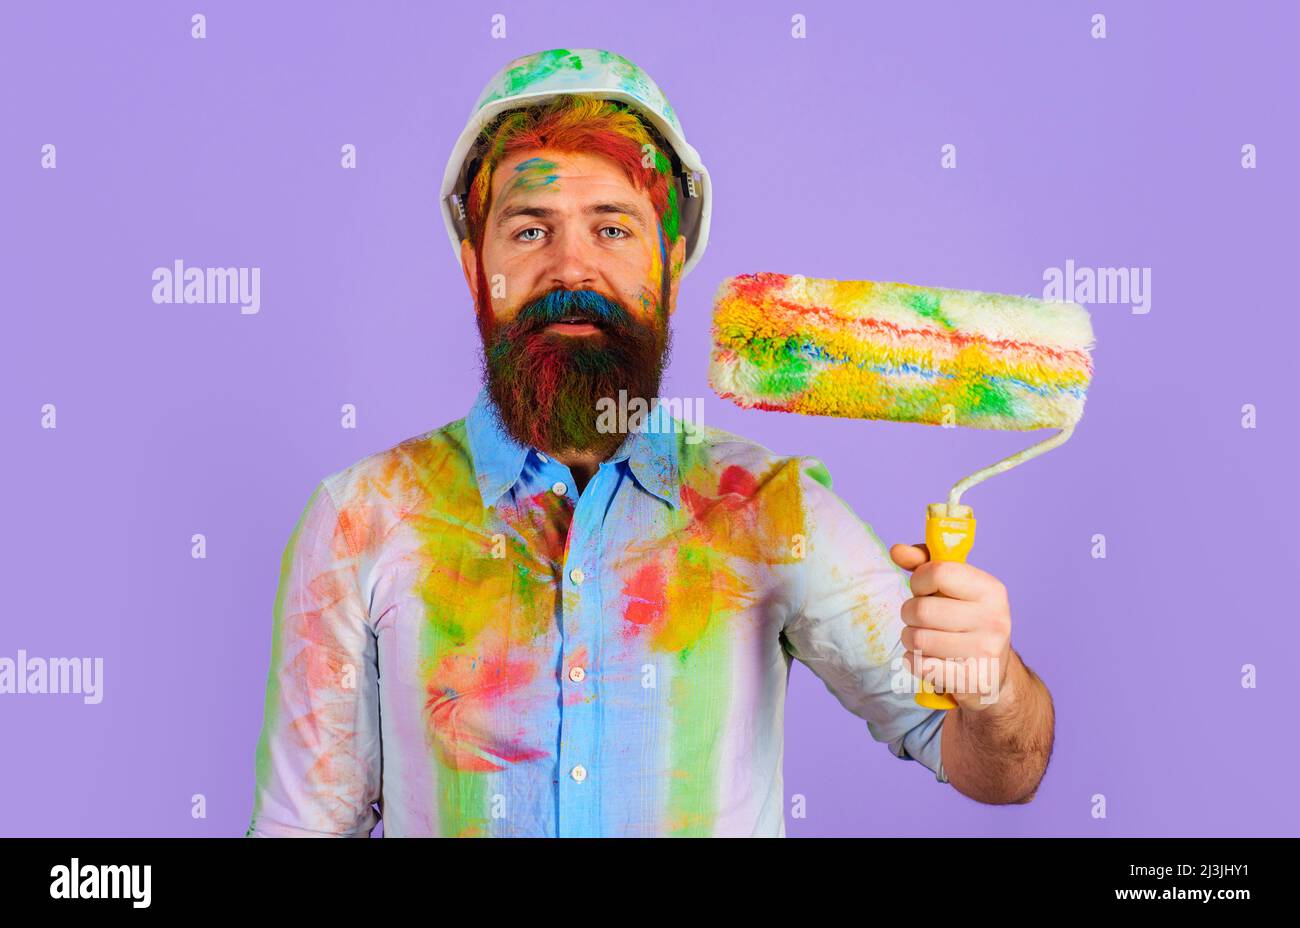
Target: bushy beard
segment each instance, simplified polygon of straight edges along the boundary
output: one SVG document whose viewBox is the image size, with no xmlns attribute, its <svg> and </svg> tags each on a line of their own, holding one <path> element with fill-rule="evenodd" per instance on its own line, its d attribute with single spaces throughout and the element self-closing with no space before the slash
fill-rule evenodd
<svg viewBox="0 0 1300 928">
<path fill-rule="evenodd" d="M 593 452 L 603 459 L 615 452 L 625 435 L 601 431 L 597 426 L 602 398 L 617 404 L 622 389 L 629 404 L 639 396 L 648 406 L 657 396 L 670 345 L 670 334 L 662 302 L 652 324 L 638 322 L 620 303 L 594 291 L 556 288 L 524 306 L 506 326 L 498 327 L 480 311 L 480 328 L 483 339 L 482 376 L 507 432 L 519 443 L 553 453 Z M 570 335 L 545 331 L 547 326 L 566 317 L 578 317 L 600 328 L 600 334 Z"/>
</svg>

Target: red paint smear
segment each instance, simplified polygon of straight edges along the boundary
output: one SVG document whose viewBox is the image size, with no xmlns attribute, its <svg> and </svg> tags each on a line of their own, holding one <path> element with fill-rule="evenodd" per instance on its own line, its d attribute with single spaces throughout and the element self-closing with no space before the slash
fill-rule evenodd
<svg viewBox="0 0 1300 928">
<path fill-rule="evenodd" d="M 758 482 L 756 476 L 741 466 L 731 465 L 725 469 L 719 480 L 719 495 L 738 494 L 746 498 L 752 497 L 758 490 Z"/>
<path fill-rule="evenodd" d="M 716 505 L 722 505 L 727 509 L 735 510 L 748 504 L 759 490 L 758 478 L 752 473 L 739 465 L 731 465 L 725 469 L 719 479 L 718 495 L 713 497 L 705 496 L 686 484 L 681 485 L 680 496 L 683 502 L 697 521 L 703 519 Z"/>
<path fill-rule="evenodd" d="M 452 769 L 475 772 L 501 771 L 506 765 L 547 757 L 548 752 L 509 741 L 500 742 L 480 733 L 491 730 L 491 711 L 501 698 L 526 686 L 535 677 L 536 667 L 529 661 L 509 661 L 491 657 L 471 660 L 462 655 L 449 655 L 443 659 L 438 672 L 428 686 L 429 698 L 426 703 L 437 747 L 444 762 Z"/>
<path fill-rule="evenodd" d="M 664 609 L 664 590 L 666 583 L 665 569 L 655 560 L 639 568 L 625 584 L 623 592 L 629 599 L 624 609 L 624 618 L 638 627 L 634 631 L 660 619 Z"/>
<path fill-rule="evenodd" d="M 721 399 L 731 400 L 743 407 L 763 411 L 786 412 L 792 412 L 790 406 L 765 400 L 754 400 L 746 396 L 742 396 L 728 392 L 719 393 Z"/>
</svg>

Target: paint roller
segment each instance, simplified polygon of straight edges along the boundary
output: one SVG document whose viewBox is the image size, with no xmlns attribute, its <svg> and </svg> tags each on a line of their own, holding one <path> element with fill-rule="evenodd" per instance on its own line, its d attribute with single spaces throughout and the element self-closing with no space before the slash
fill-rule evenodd
<svg viewBox="0 0 1300 928">
<path fill-rule="evenodd" d="M 965 561 L 973 543 L 976 523 L 971 508 L 959 502 L 966 489 L 1064 443 L 1080 419 L 1092 373 L 1093 334 L 1088 313 L 1078 304 L 991 293 L 869 281 L 844 281 L 771 273 L 730 276 L 715 295 L 709 380 L 713 391 L 743 407 L 804 414 L 1006 430 L 1059 429 L 1053 436 L 962 479 L 952 487 L 946 502 L 928 505 L 924 536 L 932 561 Z M 956 702 L 924 679 L 915 701 L 928 708 L 956 708 Z"/>
</svg>

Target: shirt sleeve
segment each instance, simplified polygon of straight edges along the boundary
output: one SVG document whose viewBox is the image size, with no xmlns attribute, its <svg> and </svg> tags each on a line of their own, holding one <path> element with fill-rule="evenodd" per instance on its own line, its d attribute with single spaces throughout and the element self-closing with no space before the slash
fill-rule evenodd
<svg viewBox="0 0 1300 928">
<path fill-rule="evenodd" d="M 377 644 L 360 591 L 358 553 L 351 543 L 328 488 L 323 481 L 315 487 L 283 552 L 273 615 L 272 653 L 266 689 L 264 721 L 256 752 L 256 784 L 253 814 L 245 837 L 368 837 L 380 817 L 372 805 L 380 799 L 381 750 L 379 720 Z"/>
<path fill-rule="evenodd" d="M 948 711 L 926 709 L 915 702 L 911 674 L 903 663 L 901 604 L 911 595 L 907 572 L 893 563 L 882 540 L 830 488 L 830 475 L 817 458 L 799 458 L 806 533 L 802 575 L 805 581 L 801 607 L 792 612 L 783 629 L 787 650 L 814 673 L 845 708 L 866 721 L 869 733 L 901 759 L 920 761 L 941 782 L 948 782 L 941 755 L 941 731 Z M 890 682 L 896 677 L 908 686 L 896 693 Z"/>
</svg>

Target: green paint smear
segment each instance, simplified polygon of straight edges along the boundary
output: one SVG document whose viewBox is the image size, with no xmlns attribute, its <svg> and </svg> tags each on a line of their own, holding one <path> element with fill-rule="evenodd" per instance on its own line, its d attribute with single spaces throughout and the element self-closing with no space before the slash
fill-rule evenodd
<svg viewBox="0 0 1300 928">
<path fill-rule="evenodd" d="M 458 836 L 468 828 L 474 833 L 489 834 L 492 826 L 488 804 L 490 776 L 484 772 L 458 771 L 442 763 L 436 748 L 430 745 L 431 757 L 437 758 L 435 792 L 439 832 L 446 837 Z M 431 594 L 423 586 L 438 579 L 421 576 L 424 611 L 418 637 L 420 659 L 419 680 L 427 682 L 446 656 L 463 648 L 468 634 L 463 612 L 445 597 Z M 470 572 L 480 563 L 484 570 L 502 569 L 479 562 L 468 546 L 481 542 L 482 524 L 462 524 L 442 513 L 432 512 L 436 517 L 417 526 L 422 557 L 435 566 L 453 565 L 455 570 Z M 467 448 L 469 443 L 463 418 L 447 427 L 448 444 L 454 447 Z M 454 469 L 448 476 L 449 486 L 464 481 L 474 482 L 467 463 L 448 457 Z M 423 725 L 431 725 L 426 713 L 422 713 Z M 512 585 L 516 590 L 520 585 L 517 580 Z"/>
<path fill-rule="evenodd" d="M 677 185 L 670 182 L 668 188 L 668 201 L 664 214 L 661 219 L 661 224 L 667 241 L 675 244 L 680 232 L 680 216 Z"/>
<path fill-rule="evenodd" d="M 277 589 L 273 607 L 273 624 L 271 668 L 283 667 L 284 605 L 294 564 L 298 556 L 302 529 L 319 496 L 328 492 L 323 483 L 318 482 L 300 513 L 287 543 L 282 551 Z M 283 721 L 280 710 L 274 708 L 266 711 L 266 722 L 263 726 L 255 753 L 256 782 L 267 783 L 271 774 L 272 757 L 270 747 L 272 734 Z M 284 688 L 279 673 L 270 673 L 267 682 L 267 706 L 278 707 L 283 703 L 279 696 Z M 259 790 L 256 811 L 260 816 L 261 804 Z"/>
<path fill-rule="evenodd" d="M 956 326 L 944 315 L 941 309 L 941 299 L 937 294 L 921 291 L 907 294 L 904 298 L 904 302 L 921 316 L 938 322 L 948 329 L 952 329 Z"/>
<path fill-rule="evenodd" d="M 582 65 L 581 58 L 567 49 L 554 49 L 536 55 L 524 65 L 508 70 L 505 76 L 506 87 L 502 96 L 510 96 L 521 92 L 534 83 L 566 67 L 581 71 Z"/>
<path fill-rule="evenodd" d="M 728 707 L 729 692 L 718 682 L 729 679 L 731 660 L 728 625 L 711 607 L 704 630 L 692 645 L 681 652 L 671 683 L 672 730 L 665 820 L 668 835 L 687 837 L 706 837 L 712 834 L 717 812 L 717 780 L 721 733 Z M 678 553 L 678 577 L 701 578 L 700 590 L 712 590 L 711 551 L 683 544 Z"/>
<path fill-rule="evenodd" d="M 786 397 L 806 390 L 815 373 L 813 362 L 802 354 L 796 341 L 792 339 L 772 339 L 760 338 L 745 342 L 737 346 L 742 356 L 761 373 L 754 390 L 762 395 L 779 398 Z"/>
<path fill-rule="evenodd" d="M 471 828 L 471 834 L 488 834 L 490 826 L 487 801 L 489 775 L 485 772 L 458 770 L 449 767 L 439 759 L 436 765 L 437 777 L 438 822 L 440 834 L 444 837 L 457 837 L 465 833 L 466 828 Z M 435 642 L 433 651 L 436 662 L 448 648 L 444 646 L 456 644 L 437 631 L 433 635 Z"/>
<path fill-rule="evenodd" d="M 1011 416 L 1013 412 L 1011 396 L 1002 387 L 993 385 L 983 381 L 978 381 L 969 385 L 967 392 L 971 400 L 969 405 L 965 411 L 972 414 L 983 414 L 1001 416 Z"/>
<path fill-rule="evenodd" d="M 812 459 L 804 462 L 804 472 L 811 478 L 815 480 L 827 489 L 832 489 L 832 477 L 822 461 L 816 459 Z"/>
<path fill-rule="evenodd" d="M 802 392 L 806 389 L 813 375 L 812 363 L 805 359 L 792 359 L 787 363 L 774 370 L 766 371 L 756 385 L 757 391 L 764 396 L 777 397 L 785 397 Z"/>
</svg>

